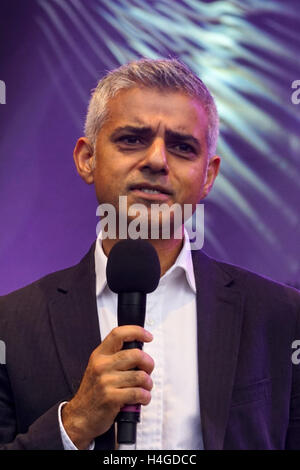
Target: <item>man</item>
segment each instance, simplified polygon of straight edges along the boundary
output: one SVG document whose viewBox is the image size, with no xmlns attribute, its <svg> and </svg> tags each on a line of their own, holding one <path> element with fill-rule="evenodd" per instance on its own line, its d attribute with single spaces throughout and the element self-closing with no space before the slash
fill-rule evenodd
<svg viewBox="0 0 300 470">
<path fill-rule="evenodd" d="M 6 364 L 1 366 L 0 387 L 0 438 L 4 449 L 116 449 L 114 421 L 120 409 L 126 404 L 142 403 L 142 414 L 137 433 L 136 449 L 300 449 L 300 369 L 291 361 L 293 341 L 299 339 L 300 296 L 296 291 L 236 267 L 213 260 L 200 251 L 191 251 L 186 231 L 183 238 L 176 237 L 179 228 L 171 218 L 172 229 L 170 238 L 149 239 L 157 251 L 161 266 L 161 279 L 156 291 L 148 295 L 145 329 L 131 325 L 116 327 L 116 296 L 108 288 L 105 275 L 107 256 L 119 238 L 100 234 L 87 255 L 77 266 L 50 275 L 0 300 L 0 336 L 6 345 Z M 146 207 L 147 220 L 151 220 L 151 204 L 158 203 L 196 206 L 210 191 L 219 171 L 220 159 L 215 153 L 218 131 L 218 117 L 213 99 L 206 87 L 188 68 L 176 60 L 151 60 L 143 59 L 115 69 L 99 82 L 90 102 L 86 123 L 86 136 L 79 139 L 74 150 L 74 158 L 78 173 L 87 184 L 94 184 L 99 204 L 110 204 L 119 212 L 119 196 L 126 196 L 128 207 L 138 203 Z M 144 350 L 122 350 L 123 343 L 132 340 L 144 342 Z"/>
</svg>

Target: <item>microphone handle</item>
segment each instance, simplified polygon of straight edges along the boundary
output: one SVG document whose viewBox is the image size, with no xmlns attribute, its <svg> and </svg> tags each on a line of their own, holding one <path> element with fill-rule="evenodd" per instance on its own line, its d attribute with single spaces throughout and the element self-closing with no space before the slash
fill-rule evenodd
<svg viewBox="0 0 300 470">
<path fill-rule="evenodd" d="M 135 292 L 131 293 L 118 293 L 118 326 L 127 325 L 138 325 L 144 327 L 146 304 L 146 294 Z M 121 409 L 116 418 L 118 424 L 117 429 L 117 440 L 119 444 L 134 444 L 136 441 L 136 428 L 137 424 L 140 420 L 140 412 L 141 404 L 136 404 L 134 405 L 126 405 Z M 137 348 L 142 350 L 143 346 L 143 343 L 138 341 L 132 341 L 130 342 L 125 342 L 122 349 L 124 350 Z"/>
<path fill-rule="evenodd" d="M 146 294 L 138 292 L 126 292 L 118 294 L 118 326 L 129 325 L 136 325 L 144 327 L 146 307 Z"/>
</svg>

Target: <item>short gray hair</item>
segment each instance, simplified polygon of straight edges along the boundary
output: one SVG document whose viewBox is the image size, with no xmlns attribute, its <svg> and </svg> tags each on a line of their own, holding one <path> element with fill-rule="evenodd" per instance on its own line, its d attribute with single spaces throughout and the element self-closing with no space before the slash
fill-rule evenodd
<svg viewBox="0 0 300 470">
<path fill-rule="evenodd" d="M 199 99 L 207 115 L 208 120 L 207 139 L 208 154 L 209 158 L 213 156 L 216 150 L 219 130 L 219 121 L 218 114 L 214 99 L 209 90 L 199 77 L 192 72 L 188 67 L 177 59 L 173 58 L 169 59 L 153 59 L 144 58 L 130 62 L 108 72 L 98 83 L 97 87 L 93 91 L 89 104 L 85 124 L 85 134 L 94 150 L 98 133 L 108 117 L 107 103 L 112 98 L 121 90 L 139 86 L 156 89 L 164 91 L 180 91 L 192 97 Z"/>
</svg>

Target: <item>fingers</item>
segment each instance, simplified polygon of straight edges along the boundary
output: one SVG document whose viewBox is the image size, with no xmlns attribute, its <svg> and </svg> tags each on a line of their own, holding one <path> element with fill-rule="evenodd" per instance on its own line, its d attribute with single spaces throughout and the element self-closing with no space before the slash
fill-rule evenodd
<svg viewBox="0 0 300 470">
<path fill-rule="evenodd" d="M 121 408 L 126 405 L 134 405 L 136 404 L 147 405 L 150 403 L 151 399 L 151 395 L 149 391 L 141 388 L 128 388 L 124 389 L 120 389 L 116 391 L 116 399 L 118 403 L 121 403 Z"/>
<path fill-rule="evenodd" d="M 107 373 L 121 371 L 128 371 L 134 369 L 139 369 L 150 375 L 154 368 L 154 361 L 149 355 L 142 350 L 138 349 L 119 350 L 122 348 L 124 342 L 131 341 L 149 342 L 153 339 L 152 335 L 143 328 L 135 325 L 127 325 L 115 328 L 114 328 L 104 340 L 93 352 L 90 358 L 90 364 L 96 375 L 101 376 Z"/>
<path fill-rule="evenodd" d="M 135 325 L 128 325 L 115 328 L 109 333 L 102 343 L 98 346 L 97 350 L 103 354 L 113 354 L 121 350 L 123 346 L 124 342 L 135 341 L 139 341 L 143 343 L 152 341 L 153 338 L 150 332 L 139 326 Z"/>
<path fill-rule="evenodd" d="M 148 391 L 151 391 L 153 387 L 153 382 L 150 376 L 146 372 L 142 370 L 136 371 L 123 371 L 116 374 L 109 374 L 109 373 L 102 375 L 99 381 L 99 386 L 103 388 L 107 387 L 114 388 L 131 388 L 140 387 Z"/>
<path fill-rule="evenodd" d="M 143 350 L 133 349 L 122 350 L 124 342 L 137 341 L 144 343 L 152 341 L 152 335 L 143 328 L 135 325 L 127 325 L 113 329 L 99 346 L 92 352 L 78 391 L 73 398 L 64 408 L 63 424 L 69 436 L 73 436 L 73 441 L 78 448 L 85 448 L 85 445 L 97 436 L 106 432 L 112 424 L 120 409 L 126 405 L 137 404 L 146 405 L 150 403 L 153 384 L 150 376 L 154 367 L 154 360 Z"/>
<path fill-rule="evenodd" d="M 115 354 L 113 358 L 114 363 L 113 366 L 115 370 L 123 371 L 137 368 L 144 371 L 148 374 L 151 374 L 154 368 L 154 362 L 152 358 L 148 354 L 141 350 L 137 349 L 133 349 L 131 350 L 127 350 L 121 351 Z"/>
<path fill-rule="evenodd" d="M 141 350 L 137 349 L 122 350 L 114 354 L 108 355 L 102 355 L 100 349 L 96 349 L 92 354 L 90 358 L 90 366 L 94 369 L 95 373 L 99 376 L 108 372 L 109 373 L 113 371 L 117 372 L 122 371 L 128 371 L 134 369 L 139 369 L 146 372 L 147 374 L 151 374 L 154 368 L 154 362 L 152 358 L 145 352 Z"/>
</svg>

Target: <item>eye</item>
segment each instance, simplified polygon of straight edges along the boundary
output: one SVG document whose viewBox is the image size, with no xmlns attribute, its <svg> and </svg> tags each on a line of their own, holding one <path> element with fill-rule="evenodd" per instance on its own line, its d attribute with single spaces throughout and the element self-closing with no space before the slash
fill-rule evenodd
<svg viewBox="0 0 300 470">
<path fill-rule="evenodd" d="M 136 136 L 131 135 L 131 137 L 129 134 L 128 136 L 124 136 L 120 137 L 119 141 L 123 143 L 134 144 L 138 143 L 137 142 L 137 140 L 140 141 L 140 138 Z"/>
<path fill-rule="evenodd" d="M 194 148 L 190 145 L 185 143 L 178 143 L 180 144 L 174 145 L 175 150 L 176 149 L 178 149 L 179 152 L 188 153 L 196 153 Z"/>
</svg>

